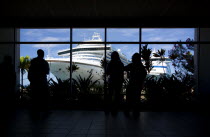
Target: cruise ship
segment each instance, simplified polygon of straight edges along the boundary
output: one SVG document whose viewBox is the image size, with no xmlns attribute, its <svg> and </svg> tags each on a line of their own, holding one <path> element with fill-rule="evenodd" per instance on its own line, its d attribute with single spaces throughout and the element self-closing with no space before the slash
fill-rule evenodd
<svg viewBox="0 0 210 137">
<path fill-rule="evenodd" d="M 101 62 L 105 57 L 105 45 L 103 44 L 92 44 L 92 42 L 102 42 L 102 40 L 99 33 L 94 33 L 92 37 L 93 38 L 84 42 L 91 42 L 91 44 L 78 44 L 76 47 L 72 48 L 72 62 L 79 68 L 74 72 L 72 73 L 72 77 L 76 80 L 79 75 L 83 78 L 87 78 L 90 74 L 91 72 L 93 75 L 93 81 L 98 79 L 100 83 L 103 84 L 103 76 L 104 70 L 102 66 L 101 67 Z M 66 50 L 62 50 L 58 51 L 58 56 L 63 57 L 61 58 L 52 58 L 48 57 L 46 60 L 49 62 L 51 73 L 58 78 L 62 80 L 66 80 L 70 77 L 70 73 L 68 69 L 70 65 L 70 53 L 71 53 L 70 49 L 64 49 Z M 151 57 L 153 68 L 150 72 L 150 75 L 159 75 L 164 73 L 171 74 L 170 63 L 170 61 L 167 57 L 166 60 L 162 62 L 160 62 L 160 58 L 155 57 Z M 111 45 L 107 45 L 106 48 L 106 61 L 110 61 L 111 57 L 111 53 L 114 51 L 118 51 L 120 58 L 124 65 L 125 66 L 132 62 L 131 61 L 127 59 L 127 57 L 119 50 L 121 49 L 114 49 Z M 154 50 L 153 53 L 155 52 Z"/>
<path fill-rule="evenodd" d="M 166 74 L 170 75 L 172 74 L 171 69 L 171 59 L 170 59 L 167 57 L 165 57 L 164 62 L 163 60 L 162 62 L 160 57 L 155 57 L 154 58 L 153 53 L 157 53 L 156 52 L 155 48 L 152 52 L 151 56 L 152 66 L 153 67 L 149 74 L 150 75 L 155 75 L 157 76 L 161 74 Z"/>
<path fill-rule="evenodd" d="M 105 45 L 103 44 L 94 44 L 90 43 L 92 44 L 78 44 L 76 47 L 72 48 L 72 62 L 79 68 L 74 72 L 72 73 L 72 77 L 76 79 L 79 75 L 83 78 L 87 78 L 90 74 L 91 72 L 93 75 L 93 81 L 98 79 L 100 83 L 103 83 L 103 77 L 104 70 L 102 66 L 101 65 L 101 61 L 104 60 L 105 56 Z M 58 56 L 63 57 L 61 58 L 49 58 L 48 56 L 47 60 L 50 66 L 51 73 L 62 80 L 68 79 L 70 77 L 70 73 L 68 69 L 67 69 L 70 65 L 70 53 L 71 53 L 70 49 L 64 49 L 66 50 L 62 50 L 58 51 Z M 107 45 L 106 48 L 106 61 L 110 61 L 111 57 L 111 53 L 116 50 L 119 54 L 120 58 L 124 65 L 126 65 L 130 63 L 129 61 L 123 53 L 118 49 L 118 50 L 114 49 L 111 45 Z M 86 42 L 103 42 L 99 33 L 94 33 L 91 40 L 85 41 Z"/>
</svg>

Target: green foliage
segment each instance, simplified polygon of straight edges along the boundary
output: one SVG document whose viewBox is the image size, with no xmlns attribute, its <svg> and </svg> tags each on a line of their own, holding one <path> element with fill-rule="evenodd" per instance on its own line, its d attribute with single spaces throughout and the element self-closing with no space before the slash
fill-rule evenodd
<svg viewBox="0 0 210 137">
<path fill-rule="evenodd" d="M 149 47 L 148 49 L 148 44 L 147 44 L 141 48 L 141 57 L 143 58 L 145 67 L 148 73 L 150 73 L 151 69 L 152 71 L 153 65 L 152 67 L 151 55 L 152 51 Z"/>
<path fill-rule="evenodd" d="M 102 77 L 102 78 L 105 82 L 105 72 L 106 66 L 108 63 L 108 61 L 104 58 L 103 58 L 100 63 L 101 66 L 104 70 Z"/>
<path fill-rule="evenodd" d="M 70 91 L 70 79 L 64 80 L 62 80 L 58 78 L 56 78 L 57 80 L 57 82 L 56 82 L 52 79 L 49 80 L 49 88 L 50 94 L 53 99 L 53 101 L 55 101 L 57 103 L 62 103 L 68 98 L 68 94 Z"/>
<path fill-rule="evenodd" d="M 175 68 L 175 70 L 183 73 L 184 76 L 186 74 L 193 75 L 194 71 L 194 55 L 190 52 L 194 50 L 194 45 L 192 44 L 186 44 L 186 46 L 185 46 L 182 44 L 175 44 L 173 48 L 174 49 L 169 50 L 169 58 L 172 60 L 172 64 Z M 192 41 L 191 39 L 187 39 L 187 42 L 191 42 Z"/>
<path fill-rule="evenodd" d="M 29 56 L 23 57 L 22 55 L 20 58 L 20 63 L 19 67 L 21 71 L 21 79 L 22 91 L 23 93 L 23 76 L 25 73 L 25 72 L 29 70 L 30 64 L 31 61 Z"/>
<path fill-rule="evenodd" d="M 19 68 L 21 69 L 21 73 L 23 73 L 24 74 L 27 70 L 28 72 L 28 70 L 30 66 L 30 61 L 31 61 L 29 56 L 23 57 L 22 55 L 20 58 L 20 63 Z"/>
<path fill-rule="evenodd" d="M 101 63 L 101 67 L 105 68 L 108 63 L 108 61 L 104 58 L 103 58 L 100 63 Z"/>
<path fill-rule="evenodd" d="M 77 80 L 75 79 L 73 79 L 75 85 L 80 94 L 90 94 L 92 92 L 96 92 L 94 91 L 96 86 L 97 86 L 97 82 L 98 84 L 100 83 L 99 80 L 100 79 L 93 81 L 92 82 L 93 76 L 91 71 L 90 74 L 87 78 L 83 78 L 79 75 L 77 78 Z"/>
<path fill-rule="evenodd" d="M 148 101 L 149 102 L 153 104 L 165 105 L 166 104 L 186 103 L 192 101 L 193 95 L 194 97 L 195 80 L 193 75 L 194 69 L 194 63 L 193 54 L 189 51 L 192 51 L 194 48 L 192 44 L 186 44 L 188 45 L 184 46 L 181 44 L 175 44 L 173 48 L 174 49 L 169 50 L 169 57 L 172 61 L 172 64 L 175 68 L 175 73 L 171 75 L 163 74 L 159 76 L 149 76 L 146 78 L 145 85 L 144 89 L 146 93 L 146 97 Z M 160 49 L 162 50 L 158 50 L 158 52 L 153 54 L 154 57 L 160 57 L 162 63 L 165 59 L 165 49 Z M 189 42 L 192 40 L 188 39 L 187 41 Z"/>
<path fill-rule="evenodd" d="M 149 76 L 146 78 L 144 90 L 146 91 L 146 96 L 149 102 L 155 104 L 162 104 L 166 103 L 170 104 L 181 103 L 185 103 L 191 100 L 194 93 L 194 78 L 190 75 L 182 75 L 182 77 L 177 77 L 177 75 L 175 74 L 170 75 L 162 74 L 164 75 L 156 76 Z"/>
<path fill-rule="evenodd" d="M 79 67 L 77 65 L 76 66 L 74 62 L 72 62 L 72 73 L 79 69 Z M 71 66 L 69 66 L 66 68 L 70 73 L 71 70 Z"/>
</svg>

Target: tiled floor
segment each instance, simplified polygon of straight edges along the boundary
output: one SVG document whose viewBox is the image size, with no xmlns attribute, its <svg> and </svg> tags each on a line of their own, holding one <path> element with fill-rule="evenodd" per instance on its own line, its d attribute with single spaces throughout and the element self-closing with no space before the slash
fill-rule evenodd
<svg viewBox="0 0 210 137">
<path fill-rule="evenodd" d="M 133 115 L 131 111 L 130 114 L 126 114 L 123 112 L 118 112 L 117 114 L 105 113 L 102 111 L 90 111 L 68 110 L 53 110 L 51 114 L 47 117 L 42 117 L 38 119 L 32 119 L 27 110 L 17 110 L 13 118 L 11 118 L 9 124 L 4 126 L 4 135 L 0 135 L 1 137 L 5 136 L 14 137 L 113 137 L 178 137 L 210 137 L 210 118 L 207 114 L 195 112 L 140 112 L 139 115 Z"/>
</svg>

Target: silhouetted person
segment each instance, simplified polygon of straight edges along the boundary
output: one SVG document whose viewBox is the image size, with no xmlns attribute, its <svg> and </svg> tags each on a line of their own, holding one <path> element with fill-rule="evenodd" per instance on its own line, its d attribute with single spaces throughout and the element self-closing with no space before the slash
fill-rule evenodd
<svg viewBox="0 0 210 137">
<path fill-rule="evenodd" d="M 146 70 L 141 61 L 141 57 L 139 53 L 135 53 L 132 57 L 132 63 L 131 63 L 124 67 L 124 70 L 129 72 L 129 81 L 126 92 L 126 99 L 129 106 L 130 107 L 134 107 L 135 111 L 137 108 L 138 104 L 140 101 L 141 90 L 143 89 L 144 80 L 145 80 L 147 74 Z"/>
<path fill-rule="evenodd" d="M 15 99 L 15 90 L 16 80 L 16 76 L 15 69 L 12 63 L 12 59 L 11 56 L 5 56 L 3 61 L 4 62 L 0 64 L 0 70 L 1 74 L 0 83 L 0 102 L 1 108 L 10 109 L 11 109 L 11 105 L 14 105 Z"/>
<path fill-rule="evenodd" d="M 48 62 L 44 60 L 44 51 L 40 49 L 36 51 L 38 52 L 37 53 L 38 57 L 35 58 L 31 60 L 31 64 L 29 68 L 28 76 L 28 80 L 29 79 L 32 92 L 32 100 L 33 110 L 36 112 L 44 111 L 47 112 L 48 110 L 48 102 L 49 96 L 48 87 L 47 76 L 49 73 L 49 66 Z"/>
<path fill-rule="evenodd" d="M 120 59 L 118 52 L 114 51 L 115 52 L 112 52 L 111 56 L 111 60 L 108 64 L 107 67 L 107 75 L 109 76 L 108 83 L 108 102 L 111 103 L 112 107 L 117 107 L 119 105 L 120 99 L 120 93 L 122 88 L 122 84 L 124 79 L 123 71 L 124 73 L 124 66 Z M 114 104 L 112 104 L 112 98 L 114 94 Z"/>
</svg>

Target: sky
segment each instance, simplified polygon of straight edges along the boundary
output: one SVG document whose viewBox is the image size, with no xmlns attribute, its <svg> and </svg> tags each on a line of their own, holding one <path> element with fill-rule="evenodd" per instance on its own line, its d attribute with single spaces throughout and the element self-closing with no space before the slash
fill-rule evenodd
<svg viewBox="0 0 210 137">
<path fill-rule="evenodd" d="M 185 41 L 189 38 L 194 40 L 194 29 L 192 28 L 143 28 L 141 37 L 143 42 L 147 42 L 149 41 L 156 42 L 163 41 L 167 42 L 172 41 L 174 42 L 179 41 Z M 70 42 L 70 29 L 66 29 L 62 28 L 63 29 L 20 29 L 20 41 L 23 42 Z M 67 49 L 71 48 L 69 44 L 20 44 L 20 56 L 25 56 L 27 55 L 33 58 L 37 56 L 36 51 L 39 49 L 43 49 L 45 52 L 45 57 L 62 58 L 56 54 L 60 50 Z M 107 42 L 139 42 L 139 28 L 107 28 Z M 104 40 L 104 32 L 105 32 L 104 28 L 94 28 L 90 29 L 76 28 L 72 30 L 73 37 L 73 41 L 86 41 L 91 39 L 94 32 L 100 33 L 103 42 Z M 111 46 L 117 50 L 119 49 L 130 61 L 132 55 L 137 52 L 139 52 L 139 44 L 112 44 Z M 172 44 L 151 44 L 147 46 L 153 50 L 157 50 L 162 48 L 166 50 L 166 58 L 168 55 L 168 50 L 174 48 Z M 73 47 L 77 46 L 73 43 Z"/>
<path fill-rule="evenodd" d="M 63 42 L 70 42 L 70 29 L 21 29 L 20 36 L 20 41 L 25 42 L 39 42 L 37 41 L 46 42 L 52 41 Z M 170 29 L 148 29 L 144 28 L 146 29 L 142 29 L 142 41 L 169 41 L 184 41 L 188 38 L 194 39 L 194 28 Z M 70 45 L 68 44 L 21 44 L 20 56 L 24 56 L 29 55 L 31 58 L 36 57 L 36 50 L 40 48 L 44 50 L 47 55 L 44 57 L 50 56 L 56 58 L 60 58 L 57 55 L 57 51 L 65 49 L 69 49 Z M 111 42 L 111 41 L 115 42 L 119 41 L 121 42 L 125 41 L 138 42 L 139 40 L 139 28 L 121 29 L 107 28 L 107 41 Z M 104 29 L 73 29 L 73 41 L 85 41 L 91 39 L 94 32 L 100 33 L 102 39 L 104 42 Z M 116 49 L 120 49 L 122 53 L 126 55 L 129 60 L 134 53 L 139 51 L 139 44 L 111 44 Z M 161 48 L 168 50 L 172 49 L 173 45 L 168 44 L 156 45 L 158 44 L 151 45 L 150 43 L 149 48 L 157 50 Z M 169 54 L 166 50 L 166 56 Z M 77 45 L 73 45 L 74 48 Z"/>
</svg>

